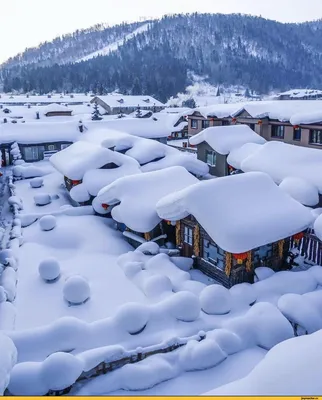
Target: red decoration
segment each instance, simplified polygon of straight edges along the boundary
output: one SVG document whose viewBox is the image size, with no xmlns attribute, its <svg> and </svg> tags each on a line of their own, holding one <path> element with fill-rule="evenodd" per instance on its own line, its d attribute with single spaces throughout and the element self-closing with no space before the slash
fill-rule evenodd
<svg viewBox="0 0 322 400">
<path fill-rule="evenodd" d="M 247 258 L 248 257 L 248 253 L 246 252 L 247 253 L 233 254 L 233 256 L 237 261 L 238 264 L 242 264 Z"/>
<path fill-rule="evenodd" d="M 263 121 L 261 120 L 259 120 L 258 123 L 258 125 L 262 125 Z"/>
<path fill-rule="evenodd" d="M 107 210 L 109 207 L 109 205 L 105 203 L 104 203 L 101 205 L 104 210 Z"/>
<path fill-rule="evenodd" d="M 294 235 L 293 234 L 293 238 L 296 244 L 298 244 L 303 237 L 304 237 L 304 233 L 303 232 L 299 232 L 301 233 L 298 233 Z"/>
<path fill-rule="evenodd" d="M 169 141 L 171 138 L 172 140 L 172 136 L 168 136 Z"/>
<path fill-rule="evenodd" d="M 232 118 L 232 122 L 234 123 L 238 120 L 236 118 Z"/>
<path fill-rule="evenodd" d="M 299 129 L 299 127 L 300 126 L 296 125 L 295 124 L 294 129 Z"/>
<path fill-rule="evenodd" d="M 167 225 L 171 225 L 171 221 L 167 220 L 164 220 L 164 221 Z"/>
<path fill-rule="evenodd" d="M 82 183 L 81 182 L 80 180 L 72 180 L 72 185 L 74 185 L 74 186 Z"/>
</svg>

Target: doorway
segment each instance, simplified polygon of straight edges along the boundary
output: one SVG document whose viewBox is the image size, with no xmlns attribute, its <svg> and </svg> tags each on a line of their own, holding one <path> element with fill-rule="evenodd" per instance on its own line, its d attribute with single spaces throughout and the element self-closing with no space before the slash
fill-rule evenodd
<svg viewBox="0 0 322 400">
<path fill-rule="evenodd" d="M 189 227 L 191 226 L 183 225 L 184 232 L 183 245 L 183 256 L 186 257 L 192 257 L 193 253 L 193 228 Z"/>
</svg>

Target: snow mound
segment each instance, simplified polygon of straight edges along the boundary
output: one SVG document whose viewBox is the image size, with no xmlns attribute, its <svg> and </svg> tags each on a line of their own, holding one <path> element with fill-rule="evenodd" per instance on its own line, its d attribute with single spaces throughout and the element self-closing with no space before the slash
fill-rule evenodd
<svg viewBox="0 0 322 400">
<path fill-rule="evenodd" d="M 229 290 L 220 285 L 211 285 L 204 288 L 200 294 L 200 300 L 201 308 L 205 313 L 213 315 L 219 315 L 226 314 L 230 312 L 232 307 L 232 298 L 231 294 Z"/>
<path fill-rule="evenodd" d="M 39 222 L 41 230 L 45 231 L 49 231 L 53 230 L 56 226 L 56 217 L 52 215 L 47 215 L 40 218 Z"/>
<path fill-rule="evenodd" d="M 43 206 L 47 205 L 51 203 L 51 197 L 50 195 L 46 193 L 41 193 L 43 194 L 38 194 L 34 196 L 34 200 L 35 204 L 39 206 Z"/>
<path fill-rule="evenodd" d="M 39 273 L 42 279 L 46 281 L 53 281 L 57 279 L 60 275 L 60 265 L 56 258 L 49 258 L 40 262 L 39 267 L 38 266 Z"/>
<path fill-rule="evenodd" d="M 207 338 L 215 340 L 222 350 L 225 353 L 229 355 L 235 354 L 243 349 L 243 343 L 240 337 L 236 334 L 228 330 L 224 329 L 216 329 L 207 333 Z"/>
<path fill-rule="evenodd" d="M 198 319 L 200 314 L 201 309 L 199 300 L 197 296 L 189 292 L 179 292 L 165 300 L 162 304 L 162 306 L 166 307 L 169 311 L 171 315 L 180 321 L 188 322 L 192 322 Z"/>
<path fill-rule="evenodd" d="M 149 278 L 145 281 L 144 288 L 144 292 L 145 294 L 148 298 L 159 297 L 163 296 L 167 294 L 172 294 L 172 285 L 171 281 L 167 276 L 163 275 L 154 275 Z"/>
<path fill-rule="evenodd" d="M 255 281 L 261 281 L 266 279 L 270 277 L 275 274 L 275 271 L 270 268 L 266 267 L 257 267 L 254 272 L 255 274 Z"/>
<path fill-rule="evenodd" d="M 150 255 L 156 255 L 160 253 L 160 248 L 158 244 L 154 242 L 146 242 L 148 243 L 144 243 L 137 248 L 136 250 L 142 252 L 143 254 Z"/>
<path fill-rule="evenodd" d="M 140 262 L 132 261 L 134 262 L 128 262 L 124 264 L 122 268 L 124 273 L 129 279 L 133 279 L 138 273 L 142 271 L 144 263 Z"/>
<path fill-rule="evenodd" d="M 8 204 L 12 206 L 17 206 L 19 210 L 22 210 L 23 208 L 23 204 L 21 199 L 16 196 L 10 196 L 8 200 Z"/>
<path fill-rule="evenodd" d="M 296 177 L 287 177 L 280 183 L 279 187 L 287 193 L 296 200 L 304 205 L 309 206 L 316 206 L 319 202 L 319 192 L 317 187 L 312 183 L 302 178 Z"/>
<path fill-rule="evenodd" d="M 74 305 L 78 305 L 82 304 L 89 299 L 90 295 L 90 286 L 87 280 L 83 277 L 79 275 L 75 275 L 67 278 L 64 284 L 63 291 L 64 297 L 67 302 Z"/>
<path fill-rule="evenodd" d="M 0 358 L 1 362 L 0 371 L 0 396 L 3 394 L 10 381 L 10 374 L 12 369 L 17 361 L 17 350 L 14 344 L 10 338 L 4 334 L 0 332 Z"/>
<path fill-rule="evenodd" d="M 193 260 L 192 258 L 182 257 L 171 257 L 171 261 L 180 269 L 187 272 L 191 270 L 193 265 Z"/>
<path fill-rule="evenodd" d="M 70 190 L 70 195 L 72 198 L 74 200 L 79 203 L 81 203 L 89 201 L 91 197 L 87 190 L 85 185 L 84 184 L 80 184 L 75 186 Z"/>
<path fill-rule="evenodd" d="M 249 283 L 243 283 L 232 286 L 229 290 L 235 302 L 236 303 L 241 305 L 242 306 L 247 306 L 251 305 L 256 302 L 257 298 L 257 294 L 255 289 L 253 285 Z"/>
<path fill-rule="evenodd" d="M 43 178 L 37 177 L 39 178 L 34 178 L 30 180 L 30 184 L 31 188 L 39 188 L 43 186 Z"/>
<path fill-rule="evenodd" d="M 134 303 L 129 303 L 124 305 L 120 308 L 115 316 L 115 321 L 118 326 L 126 332 L 132 335 L 138 334 L 140 332 L 144 329 L 148 322 L 150 314 L 149 308 L 143 305 Z"/>
</svg>

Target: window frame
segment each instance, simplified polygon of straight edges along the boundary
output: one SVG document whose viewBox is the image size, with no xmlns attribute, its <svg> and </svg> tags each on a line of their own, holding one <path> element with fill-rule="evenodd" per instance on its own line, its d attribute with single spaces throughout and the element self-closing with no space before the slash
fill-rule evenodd
<svg viewBox="0 0 322 400">
<path fill-rule="evenodd" d="M 184 233 L 183 242 L 188 245 L 191 246 L 193 246 L 193 229 L 190 227 L 186 225 L 184 225 Z"/>
<path fill-rule="evenodd" d="M 271 125 L 271 137 L 274 138 L 280 139 L 284 139 L 285 133 L 285 125 Z M 275 128 L 277 132 L 275 133 L 274 134 Z"/>
<path fill-rule="evenodd" d="M 208 165 L 212 167 L 216 167 L 217 155 L 215 151 L 213 150 L 206 150 L 205 159 L 205 160 L 207 164 Z M 212 163 L 208 162 L 208 156 L 210 155 L 212 159 Z"/>
<path fill-rule="evenodd" d="M 309 144 L 314 145 L 322 145 L 322 130 L 318 129 L 311 129 L 309 132 Z M 319 141 L 315 140 L 316 141 L 312 140 L 313 135 L 316 135 L 316 138 L 319 137 Z"/>
<path fill-rule="evenodd" d="M 191 129 L 198 129 L 198 119 L 191 119 Z M 196 126 L 193 125 L 195 124 Z"/>
<path fill-rule="evenodd" d="M 203 250 L 202 256 L 203 260 L 210 263 L 220 270 L 223 271 L 225 270 L 225 251 L 221 248 L 215 243 L 205 238 L 203 239 L 202 248 L 202 252 Z M 214 248 L 217 254 L 217 258 L 216 260 L 213 258 L 209 256 L 210 252 L 206 250 L 210 248 Z"/>
<path fill-rule="evenodd" d="M 202 129 L 206 129 L 210 127 L 210 122 L 207 118 L 206 120 L 202 120 Z"/>
<path fill-rule="evenodd" d="M 301 139 L 302 129 L 300 128 L 293 128 L 293 141 L 301 141 Z M 298 138 L 297 136 L 298 134 Z"/>
</svg>

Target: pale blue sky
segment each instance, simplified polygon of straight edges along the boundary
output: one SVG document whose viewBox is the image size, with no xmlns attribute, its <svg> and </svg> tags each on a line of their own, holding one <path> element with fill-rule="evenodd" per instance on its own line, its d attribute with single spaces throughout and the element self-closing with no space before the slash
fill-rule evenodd
<svg viewBox="0 0 322 400">
<path fill-rule="evenodd" d="M 104 22 L 114 24 L 124 21 L 134 21 L 144 17 L 159 17 L 165 14 L 186 12 L 241 13 L 256 15 L 285 22 L 298 22 L 322 18 L 322 0 L 118 0 L 56 0 L 52 1 L 46 0 L 1 0 L 0 35 L 1 39 L 0 52 L 0 62 L 28 47 L 37 46 L 41 41 L 50 40 L 59 35 L 71 32 L 77 29 L 86 28 L 97 23 Z"/>
</svg>

